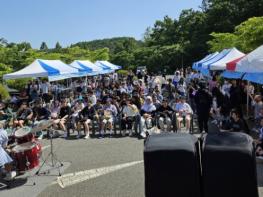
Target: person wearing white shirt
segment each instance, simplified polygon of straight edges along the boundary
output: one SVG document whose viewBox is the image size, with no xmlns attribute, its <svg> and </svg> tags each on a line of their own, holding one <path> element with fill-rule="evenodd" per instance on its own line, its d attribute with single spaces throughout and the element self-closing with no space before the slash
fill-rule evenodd
<svg viewBox="0 0 263 197">
<path fill-rule="evenodd" d="M 229 98 L 230 96 L 230 94 L 229 94 L 231 86 L 232 86 L 231 83 L 230 83 L 226 80 L 225 80 L 223 85 L 222 86 L 221 90 L 223 94 L 228 96 Z"/>
<path fill-rule="evenodd" d="M 120 87 L 120 92 L 123 93 L 127 93 L 127 87 L 125 83 L 122 83 Z"/>
<path fill-rule="evenodd" d="M 186 88 L 186 83 L 185 83 L 183 78 L 181 78 L 177 84 L 177 88 L 180 95 L 182 96 L 186 96 L 186 90 L 187 86 Z"/>
<path fill-rule="evenodd" d="M 88 102 L 92 104 L 90 105 L 93 106 L 95 105 L 97 101 L 97 97 L 96 96 L 91 89 L 90 91 L 89 89 L 88 94 Z"/>
<path fill-rule="evenodd" d="M 131 104 L 131 99 L 127 99 L 124 106 L 123 105 L 122 112 L 122 119 L 121 123 L 122 125 L 122 129 L 124 130 L 122 134 L 124 137 L 126 134 L 126 129 L 128 129 L 129 133 L 129 136 L 132 136 L 132 124 L 135 120 L 135 116 L 138 115 L 139 111 L 135 104 Z M 127 127 L 126 126 L 127 124 Z"/>
<path fill-rule="evenodd" d="M 146 137 L 146 128 L 147 130 L 149 126 L 150 127 L 152 119 L 152 115 L 154 115 L 154 113 L 156 110 L 156 108 L 154 104 L 153 103 L 152 98 L 151 96 L 147 96 L 145 100 L 145 102 L 141 108 L 141 116 L 142 114 L 141 123 L 143 127 L 143 130 L 141 134 L 142 137 Z"/>
<path fill-rule="evenodd" d="M 181 78 L 180 73 L 179 71 L 176 71 L 174 76 L 173 79 L 173 84 L 176 86 L 178 82 L 179 82 Z"/>
<path fill-rule="evenodd" d="M 175 107 L 177 123 L 177 128 L 180 132 L 181 128 L 181 123 L 185 117 L 186 125 L 186 131 L 190 131 L 191 120 L 191 116 L 193 113 L 192 109 L 189 104 L 185 102 L 185 97 L 180 97 L 179 101 L 176 105 Z"/>
<path fill-rule="evenodd" d="M 48 94 L 49 88 L 49 83 L 47 81 L 43 81 L 41 85 L 41 90 L 42 94 Z"/>
</svg>

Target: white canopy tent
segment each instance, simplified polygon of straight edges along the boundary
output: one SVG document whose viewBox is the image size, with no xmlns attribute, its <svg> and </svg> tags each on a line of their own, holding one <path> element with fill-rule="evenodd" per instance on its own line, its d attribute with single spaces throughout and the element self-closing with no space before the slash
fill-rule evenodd
<svg viewBox="0 0 263 197">
<path fill-rule="evenodd" d="M 196 62 L 194 62 L 192 67 L 193 69 L 198 70 L 198 64 L 201 64 L 213 58 L 220 53 L 218 52 L 216 52 L 208 55 L 204 58 Z"/>
<path fill-rule="evenodd" d="M 250 53 L 248 54 L 237 63 L 236 66 L 235 70 L 236 72 L 251 73 L 263 73 L 263 45 L 262 45 Z"/>
<path fill-rule="evenodd" d="M 99 66 L 93 63 L 88 60 L 75 60 L 69 65 L 79 70 L 79 76 L 92 76 L 100 74 L 103 74 L 108 73 L 113 71 L 108 69 L 104 70 L 101 66 Z"/>
<path fill-rule="evenodd" d="M 201 63 L 202 64 L 198 64 L 199 69 L 209 69 L 210 65 L 220 60 L 226 56 L 230 51 L 230 49 L 225 49 L 223 50 L 215 56 L 212 58 L 206 61 Z"/>
<path fill-rule="evenodd" d="M 48 60 L 36 59 L 34 62 L 22 69 L 16 72 L 4 75 L 3 78 L 5 80 L 10 79 L 14 79 L 35 77 L 48 77 L 48 81 L 53 81 L 65 79 L 73 77 L 77 75 L 78 73 L 78 69 L 72 67 L 66 64 L 59 60 Z"/>
<path fill-rule="evenodd" d="M 212 70 L 226 70 L 226 65 L 227 63 L 236 59 L 244 56 L 245 54 L 241 52 L 235 48 L 232 48 L 223 58 L 209 65 L 209 69 Z"/>
<path fill-rule="evenodd" d="M 114 71 L 115 70 L 121 69 L 121 66 L 115 65 L 107 61 L 96 61 L 96 63 L 95 64 L 100 67 L 104 69 L 109 69 Z"/>
</svg>

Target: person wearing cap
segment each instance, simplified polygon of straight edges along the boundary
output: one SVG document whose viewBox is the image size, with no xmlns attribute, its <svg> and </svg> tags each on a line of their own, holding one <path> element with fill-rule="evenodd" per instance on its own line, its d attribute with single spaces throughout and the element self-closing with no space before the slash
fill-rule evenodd
<svg viewBox="0 0 263 197">
<path fill-rule="evenodd" d="M 173 109 L 168 105 L 168 101 L 165 99 L 164 99 L 161 106 L 157 109 L 156 113 L 160 114 L 159 115 L 159 117 L 158 122 L 161 130 L 164 131 L 165 129 L 165 122 L 167 126 L 167 131 L 170 132 L 171 130 L 172 117 Z"/>
<path fill-rule="evenodd" d="M 117 115 L 117 110 L 115 106 L 110 102 L 112 102 L 111 98 L 108 98 L 105 105 L 104 104 L 103 110 L 103 114 L 104 112 L 100 125 L 100 136 L 101 134 L 100 138 L 104 137 L 104 132 L 105 126 L 109 126 L 108 127 L 110 130 L 110 137 L 112 134 L 113 125 L 114 117 L 118 116 Z"/>
<path fill-rule="evenodd" d="M 184 97 L 179 97 L 179 101 L 176 105 L 175 109 L 176 113 L 177 125 L 178 132 L 179 131 L 181 130 L 181 124 L 184 118 L 185 118 L 186 124 L 186 131 L 189 132 L 190 130 L 191 120 L 191 116 L 193 113 L 192 109 L 189 104 L 185 102 L 186 100 L 186 98 Z"/>
<path fill-rule="evenodd" d="M 147 130 L 150 126 L 152 122 L 152 118 L 153 118 L 155 111 L 156 113 L 156 108 L 154 104 L 153 103 L 152 98 L 151 96 L 147 96 L 145 100 L 145 102 L 141 108 L 141 113 L 142 117 L 141 120 L 143 129 L 141 135 L 141 136 L 145 138 L 146 136 L 146 128 Z"/>
</svg>

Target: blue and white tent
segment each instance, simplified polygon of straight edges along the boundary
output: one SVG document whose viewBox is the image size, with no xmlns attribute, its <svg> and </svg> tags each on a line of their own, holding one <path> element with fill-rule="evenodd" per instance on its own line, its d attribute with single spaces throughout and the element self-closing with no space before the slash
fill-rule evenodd
<svg viewBox="0 0 263 197">
<path fill-rule="evenodd" d="M 226 70 L 226 65 L 227 63 L 232 61 L 238 58 L 244 57 L 245 54 L 241 52 L 234 47 L 235 48 L 230 49 L 230 51 L 223 57 L 217 61 L 209 65 L 209 70 Z"/>
<path fill-rule="evenodd" d="M 102 67 L 97 65 L 93 63 L 88 60 L 75 60 L 69 65 L 79 70 L 79 77 L 84 76 L 92 76 L 100 74 L 103 74 L 108 73 L 113 71 L 108 69 L 104 70 Z"/>
<path fill-rule="evenodd" d="M 198 70 L 198 64 L 201 64 L 215 57 L 218 53 L 219 52 L 216 52 L 208 55 L 204 58 L 203 59 L 193 63 L 193 64 L 192 68 L 196 70 Z"/>
<path fill-rule="evenodd" d="M 263 84 L 263 73 L 246 73 L 242 79 L 245 80 L 256 83 L 261 84 Z"/>
<path fill-rule="evenodd" d="M 226 56 L 230 51 L 230 49 L 225 49 L 211 59 L 207 61 L 197 65 L 199 66 L 197 67 L 201 67 L 203 69 L 209 69 L 211 64 L 212 64 L 220 60 Z"/>
<path fill-rule="evenodd" d="M 96 61 L 96 63 L 95 64 L 100 67 L 104 69 L 105 70 L 110 70 L 114 71 L 122 68 L 120 67 L 122 66 L 115 65 L 107 61 Z"/>
<path fill-rule="evenodd" d="M 228 70 L 224 71 L 221 75 L 222 77 L 230 79 L 241 79 L 244 74 L 245 73 L 231 71 Z"/>
<path fill-rule="evenodd" d="M 48 77 L 49 81 L 53 81 L 65 79 L 69 78 L 74 77 L 78 74 L 78 69 L 72 67 L 66 64 L 59 60 L 48 60 L 36 59 L 35 61 L 26 67 L 16 72 L 4 75 L 3 78 L 4 80 L 11 79 L 28 78 L 35 77 L 33 78 L 42 77 Z"/>
</svg>

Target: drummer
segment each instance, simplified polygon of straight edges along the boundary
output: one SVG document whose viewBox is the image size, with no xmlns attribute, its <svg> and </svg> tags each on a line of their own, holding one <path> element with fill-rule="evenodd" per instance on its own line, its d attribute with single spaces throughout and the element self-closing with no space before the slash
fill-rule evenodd
<svg viewBox="0 0 263 197">
<path fill-rule="evenodd" d="M 8 136 L 6 132 L 3 128 L 3 124 L 1 122 L 0 124 L 0 169 L 3 165 L 6 172 L 6 177 L 4 179 L 8 181 L 12 180 L 16 175 L 16 172 L 14 171 L 12 171 L 12 164 L 13 160 L 12 159 L 7 153 L 5 150 L 7 148 L 8 140 Z"/>
</svg>

